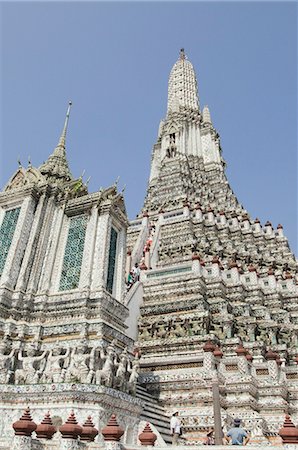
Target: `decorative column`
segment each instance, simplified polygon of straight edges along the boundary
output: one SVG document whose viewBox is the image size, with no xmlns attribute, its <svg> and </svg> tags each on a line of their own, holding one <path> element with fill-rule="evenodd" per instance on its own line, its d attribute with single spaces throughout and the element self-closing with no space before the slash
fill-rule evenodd
<svg viewBox="0 0 298 450">
<path fill-rule="evenodd" d="M 121 450 L 122 447 L 120 443 L 120 439 L 124 433 L 124 431 L 118 424 L 115 413 L 114 415 L 113 413 L 106 426 L 102 430 L 102 434 L 104 438 L 105 444 L 105 448 L 108 450 Z"/>
<path fill-rule="evenodd" d="M 36 431 L 35 429 L 36 437 L 39 439 L 44 439 L 51 440 L 53 436 L 56 432 L 57 431 L 55 425 L 54 427 L 49 411 L 45 416 L 41 423 L 37 426 Z"/>
<path fill-rule="evenodd" d="M 106 256 L 108 251 L 109 241 L 109 214 L 101 212 L 97 222 L 96 238 L 95 242 L 94 251 L 94 262 L 92 270 L 91 290 L 94 291 L 101 290 L 105 283 L 105 268 Z"/>
<path fill-rule="evenodd" d="M 201 275 L 201 270 L 200 257 L 197 253 L 193 253 L 192 258 L 192 271 L 197 275 Z"/>
<path fill-rule="evenodd" d="M 267 361 L 268 366 L 269 376 L 276 380 L 278 377 L 278 369 L 277 360 L 279 356 L 278 354 L 269 349 L 267 353 L 266 351 L 265 357 Z"/>
<path fill-rule="evenodd" d="M 188 200 L 186 199 L 183 204 L 183 213 L 184 217 L 189 217 L 190 213 L 190 210 Z"/>
<path fill-rule="evenodd" d="M 258 283 L 258 278 L 256 268 L 252 265 L 251 264 L 248 268 L 248 270 L 250 273 L 250 279 L 252 284 L 257 285 Z"/>
<path fill-rule="evenodd" d="M 235 351 L 239 359 L 238 360 L 238 369 L 240 372 L 241 373 L 248 373 L 248 361 L 246 357 L 247 351 L 243 346 L 244 345 L 240 342 L 238 346 Z"/>
<path fill-rule="evenodd" d="M 238 217 L 236 212 L 234 212 L 231 214 L 232 222 L 232 227 L 235 228 L 239 228 L 239 226 Z"/>
<path fill-rule="evenodd" d="M 13 444 L 13 450 L 31 450 L 32 446 L 31 447 L 32 441 L 31 436 L 33 431 L 35 430 L 37 426 L 35 422 L 32 421 L 29 406 L 24 412 L 20 419 L 12 424 L 15 431 L 15 434 Z"/>
<path fill-rule="evenodd" d="M 275 289 L 277 284 L 276 282 L 276 278 L 274 272 L 274 271 L 271 267 L 268 271 L 268 280 L 269 286 L 271 289 Z"/>
<path fill-rule="evenodd" d="M 78 437 L 82 431 L 82 427 L 77 423 L 76 417 L 73 411 L 72 411 L 66 422 L 60 428 L 59 426 L 59 430 L 62 436 L 61 449 L 62 450 L 78 450 Z"/>
<path fill-rule="evenodd" d="M 240 282 L 240 278 L 239 273 L 238 266 L 235 260 L 231 260 L 229 263 L 229 267 L 231 275 L 231 279 L 234 283 L 238 284 Z"/>
<path fill-rule="evenodd" d="M 157 438 L 156 434 L 152 432 L 151 428 L 149 423 L 147 423 L 142 433 L 140 433 L 138 437 L 140 441 L 142 446 L 154 446 Z"/>
<path fill-rule="evenodd" d="M 212 275 L 217 278 L 221 276 L 221 275 L 220 266 L 219 268 L 220 263 L 219 258 L 216 256 L 214 256 L 212 260 Z"/>
<path fill-rule="evenodd" d="M 213 224 L 214 224 L 214 213 L 212 208 L 211 207 L 210 205 L 207 210 L 208 221 Z"/>
<path fill-rule="evenodd" d="M 220 218 L 220 222 L 222 225 L 226 225 L 227 220 L 226 219 L 225 213 L 224 211 L 220 211 L 219 214 Z"/>
<path fill-rule="evenodd" d="M 200 221 L 202 221 L 203 216 L 202 213 L 201 205 L 198 202 L 195 208 L 195 218 Z"/>
<path fill-rule="evenodd" d="M 204 353 L 203 364 L 204 369 L 209 370 L 213 370 L 215 366 L 215 362 L 213 352 L 215 349 L 215 345 L 209 340 L 204 344 L 203 349 Z"/>
</svg>

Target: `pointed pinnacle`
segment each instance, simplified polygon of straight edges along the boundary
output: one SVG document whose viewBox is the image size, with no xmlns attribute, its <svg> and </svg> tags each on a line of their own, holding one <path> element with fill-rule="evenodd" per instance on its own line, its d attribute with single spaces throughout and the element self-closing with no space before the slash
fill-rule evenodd
<svg viewBox="0 0 298 450">
<path fill-rule="evenodd" d="M 180 51 L 180 60 L 185 60 L 186 58 L 185 52 L 184 48 L 181 48 Z"/>
<path fill-rule="evenodd" d="M 61 136 L 59 140 L 58 146 L 61 146 L 65 148 L 66 134 L 69 120 L 71 105 L 72 107 L 72 103 L 70 100 L 69 102 L 67 111 L 64 125 L 63 130 Z"/>
</svg>

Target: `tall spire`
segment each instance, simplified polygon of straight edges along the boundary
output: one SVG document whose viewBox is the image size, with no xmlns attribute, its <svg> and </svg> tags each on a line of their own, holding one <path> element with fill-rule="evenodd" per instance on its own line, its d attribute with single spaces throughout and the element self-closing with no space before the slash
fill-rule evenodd
<svg viewBox="0 0 298 450">
<path fill-rule="evenodd" d="M 68 181 L 72 179 L 72 176 L 68 164 L 66 157 L 66 153 L 65 149 L 66 143 L 66 136 L 72 103 L 73 102 L 69 101 L 64 126 L 58 144 L 54 150 L 45 163 L 40 166 L 41 173 L 45 175 L 49 178 L 51 182 L 60 181 Z"/>
<path fill-rule="evenodd" d="M 183 48 L 180 51 L 179 59 L 174 65 L 170 73 L 168 89 L 168 114 L 172 112 L 178 112 L 181 107 L 190 110 L 199 110 L 199 101 L 198 96 L 197 81 L 194 69 L 191 63 L 188 59 Z"/>
<path fill-rule="evenodd" d="M 68 126 L 69 119 L 71 106 L 72 106 L 72 102 L 70 100 L 69 102 L 67 111 L 64 125 L 63 130 L 61 136 L 59 140 L 58 146 L 62 146 L 65 148 L 66 135 Z"/>
</svg>

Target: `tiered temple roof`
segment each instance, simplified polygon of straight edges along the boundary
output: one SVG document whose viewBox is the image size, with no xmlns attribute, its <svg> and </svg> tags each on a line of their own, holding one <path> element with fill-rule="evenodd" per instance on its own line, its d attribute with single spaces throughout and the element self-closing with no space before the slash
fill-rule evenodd
<svg viewBox="0 0 298 450">
<path fill-rule="evenodd" d="M 275 229 L 269 221 L 262 225 L 258 219 L 253 219 L 240 203 L 232 190 L 226 177 L 219 135 L 212 123 L 209 108 L 205 106 L 201 112 L 198 99 L 196 75 L 192 66 L 182 50 L 179 59 L 172 69 L 169 80 L 167 117 L 160 124 L 158 138 L 153 148 L 149 184 L 143 208 L 138 219 L 132 222 L 128 232 L 128 257 L 131 265 L 141 262 L 142 274 L 143 300 L 140 304 L 139 331 L 139 344 L 142 355 L 141 363 L 143 370 L 142 380 L 145 386 L 167 406 L 169 413 L 181 408 L 184 428 L 188 439 L 196 442 L 204 423 L 212 416 L 211 380 L 214 376 L 219 379 L 222 410 L 226 423 L 236 414 L 249 421 L 250 426 L 260 427 L 262 436 L 278 430 L 283 418 L 281 411 L 289 408 L 298 418 L 298 373 L 296 361 L 298 350 L 298 314 L 297 263 L 280 224 Z M 205 356 L 204 345 L 207 340 L 220 347 L 224 355 L 220 363 L 217 357 Z M 241 360 L 236 350 L 241 343 L 250 356 Z M 273 363 L 265 356 L 270 349 L 278 354 Z"/>
</svg>

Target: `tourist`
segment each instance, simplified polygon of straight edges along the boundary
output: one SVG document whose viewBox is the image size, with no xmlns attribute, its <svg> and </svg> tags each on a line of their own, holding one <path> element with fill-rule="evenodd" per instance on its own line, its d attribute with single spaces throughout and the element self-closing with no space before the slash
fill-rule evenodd
<svg viewBox="0 0 298 450">
<path fill-rule="evenodd" d="M 234 420 L 234 426 L 230 429 L 226 435 L 226 440 L 227 438 L 228 443 L 231 443 L 231 445 L 239 445 L 243 446 L 247 444 L 249 440 L 249 438 L 246 432 L 243 428 L 240 427 L 241 419 L 237 418 L 235 419 Z"/>
<path fill-rule="evenodd" d="M 215 445 L 214 430 L 215 429 L 211 429 L 207 434 L 207 435 L 203 444 L 204 445 Z"/>
<path fill-rule="evenodd" d="M 177 411 L 175 412 L 174 412 L 171 418 L 170 424 L 170 428 L 172 437 L 172 445 L 178 445 L 178 439 L 181 434 L 181 423 L 178 417 L 178 411 Z"/>
<path fill-rule="evenodd" d="M 135 263 L 135 265 L 132 270 L 133 276 L 133 280 L 134 282 L 139 281 L 140 275 L 140 270 L 138 264 L 139 263 Z"/>
<path fill-rule="evenodd" d="M 134 282 L 133 276 L 133 272 L 131 271 L 130 271 L 128 276 L 127 283 L 127 287 L 128 291 L 130 289 Z"/>
</svg>

